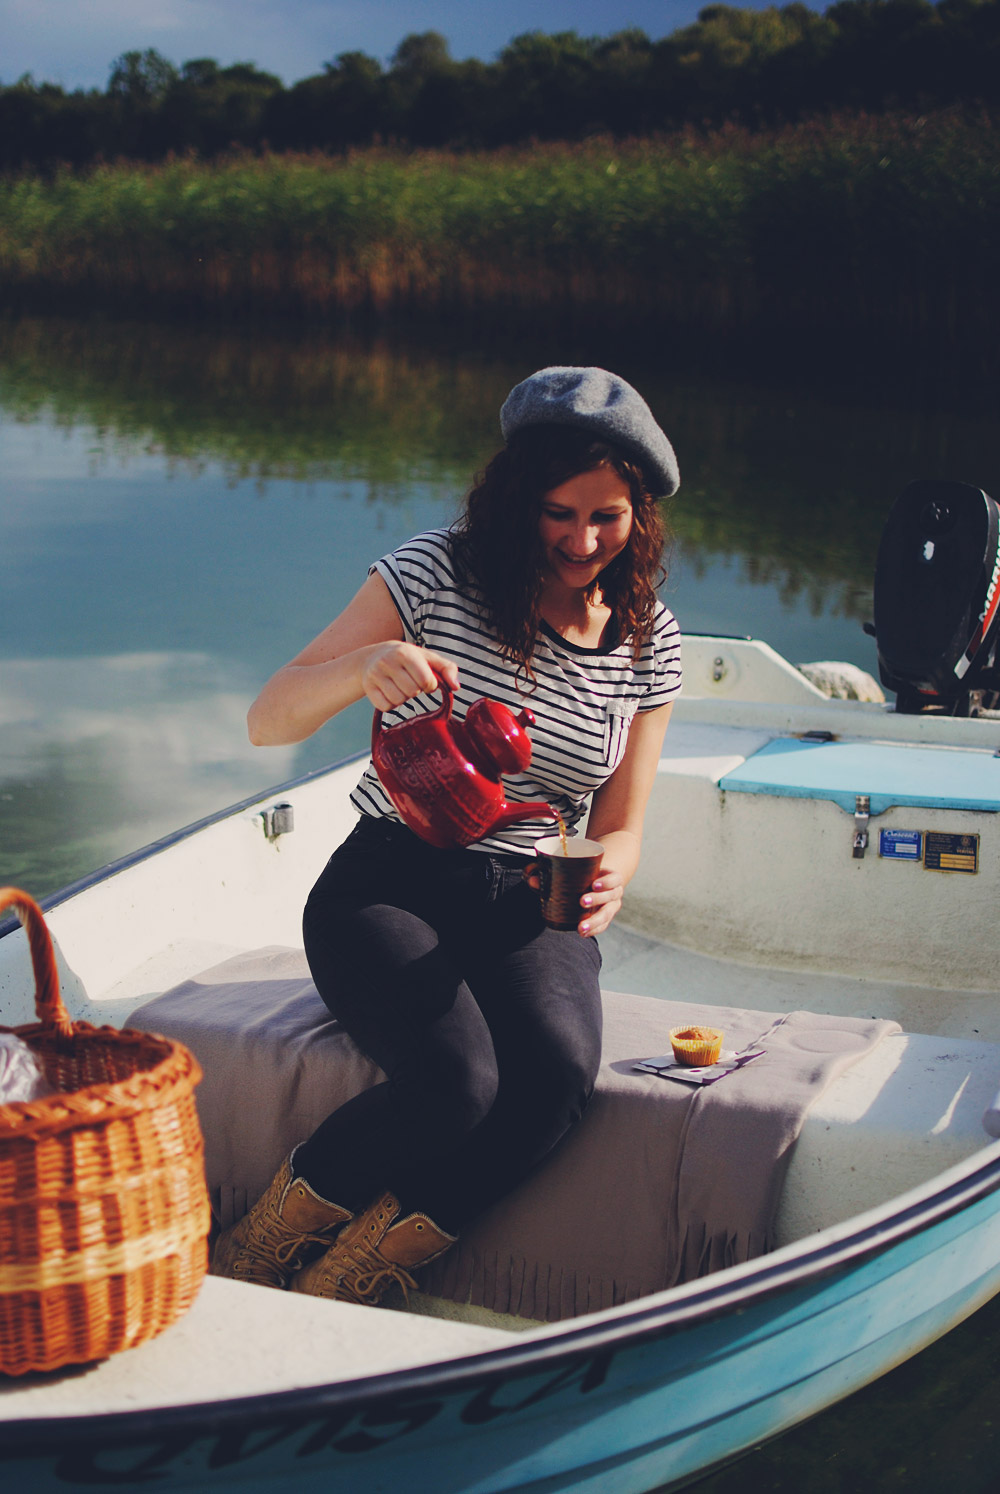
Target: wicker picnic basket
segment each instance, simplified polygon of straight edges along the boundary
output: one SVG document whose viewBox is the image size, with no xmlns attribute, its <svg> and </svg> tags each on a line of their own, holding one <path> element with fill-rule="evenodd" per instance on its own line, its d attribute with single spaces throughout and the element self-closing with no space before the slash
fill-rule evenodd
<svg viewBox="0 0 1000 1494">
<path fill-rule="evenodd" d="M 13 908 L 26 930 L 35 975 L 37 1023 L 0 1030 L 15 1034 L 37 1057 L 53 1093 L 36 1100 L 0 1105 L 0 1372 L 13 1375 L 91 1361 L 146 1341 L 173 1323 L 190 1306 L 206 1273 L 209 1214 L 201 1135 L 193 1095 L 202 1071 L 186 1047 L 156 1035 L 70 1021 L 61 997 L 51 940 L 38 905 L 18 888 L 1 888 L 0 912 Z"/>
</svg>

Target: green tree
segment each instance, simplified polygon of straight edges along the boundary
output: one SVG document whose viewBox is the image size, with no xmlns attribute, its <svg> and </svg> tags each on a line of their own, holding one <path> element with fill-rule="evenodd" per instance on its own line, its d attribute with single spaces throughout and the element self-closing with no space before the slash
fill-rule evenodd
<svg viewBox="0 0 1000 1494">
<path fill-rule="evenodd" d="M 112 65 L 107 91 L 109 95 L 134 108 L 139 108 L 160 103 L 179 76 L 176 67 L 153 48 L 144 51 L 134 50 L 123 53 Z"/>
<path fill-rule="evenodd" d="M 544 139 L 575 138 L 600 125 L 595 87 L 594 44 L 572 31 L 549 34 L 533 31 L 518 36 L 501 52 L 499 60 L 500 82 L 507 117 L 517 136 Z"/>
<path fill-rule="evenodd" d="M 408 35 L 394 52 L 387 78 L 388 129 L 394 134 L 415 144 L 431 146 L 482 144 L 488 137 L 490 105 L 495 90 L 494 69 L 476 59 L 457 61 L 451 57 L 447 41 L 437 31 Z"/>
<path fill-rule="evenodd" d="M 213 86 L 219 77 L 220 69 L 219 63 L 215 59 L 209 58 L 191 59 L 182 64 L 180 75 L 180 83 L 196 88 L 207 88 Z"/>
<path fill-rule="evenodd" d="M 122 54 L 112 65 L 107 91 L 115 128 L 117 152 L 141 158 L 154 159 L 166 153 L 174 144 L 170 134 L 170 122 L 162 116 L 161 107 L 179 78 L 176 67 L 153 48 L 144 51 L 134 50 Z"/>
<path fill-rule="evenodd" d="M 25 74 L 13 86 L 0 90 L 0 170 L 61 165 L 79 166 L 112 149 L 115 138 L 106 97 L 97 90 L 77 91 L 67 95 L 60 87 L 49 83 L 37 83 L 31 74 Z"/>
<path fill-rule="evenodd" d="M 617 135 L 634 135 L 644 133 L 654 126 L 655 118 L 652 84 L 654 49 L 649 37 L 639 28 L 628 28 L 593 44 L 594 69 L 592 81 L 594 110 L 603 128 Z"/>
<path fill-rule="evenodd" d="M 233 146 L 252 147 L 261 144 L 265 111 L 270 100 L 284 89 L 281 79 L 259 69 L 252 63 L 241 61 L 223 69 L 214 59 L 201 58 L 184 63 L 178 79 L 170 86 L 160 105 L 161 126 L 172 150 L 193 149 L 209 156 Z"/>
<path fill-rule="evenodd" d="M 462 135 L 469 103 L 465 85 L 467 70 L 452 59 L 448 41 L 437 30 L 406 35 L 392 56 L 386 81 L 387 123 L 391 133 L 414 143 L 428 145 L 443 145 Z"/>
<path fill-rule="evenodd" d="M 339 54 L 335 59 L 324 64 L 324 72 L 299 81 L 291 88 L 272 97 L 265 110 L 263 128 L 268 141 L 277 149 L 310 149 L 339 150 L 347 146 L 368 144 L 385 131 L 387 116 L 384 75 L 380 63 L 362 52 L 353 51 Z"/>
<path fill-rule="evenodd" d="M 795 4 L 779 9 L 772 6 L 759 11 L 741 9 L 725 4 L 712 4 L 701 10 L 695 23 L 674 33 L 664 44 L 663 51 L 670 60 L 675 108 L 682 118 L 721 117 L 731 113 L 781 112 L 781 102 L 774 97 L 774 82 L 781 73 L 777 63 L 800 49 L 807 34 L 814 42 L 831 27 L 802 4 Z"/>
<path fill-rule="evenodd" d="M 385 127 L 385 76 L 380 62 L 359 50 L 338 54 L 333 62 L 324 64 L 329 86 L 329 106 L 335 126 L 335 138 L 340 145 L 369 144 Z"/>
<path fill-rule="evenodd" d="M 1000 3 L 996 0 L 939 0 L 937 16 L 941 24 L 935 39 L 934 56 L 935 72 L 939 88 L 946 90 L 945 96 L 952 99 L 969 98 L 993 101 L 1000 97 Z"/>
<path fill-rule="evenodd" d="M 391 59 L 391 70 L 398 79 L 405 79 L 419 83 L 448 67 L 452 61 L 448 42 L 442 34 L 434 30 L 408 35 L 399 43 Z"/>
<path fill-rule="evenodd" d="M 820 85 L 820 98 L 830 104 L 875 109 L 941 97 L 943 79 L 937 68 L 935 55 L 941 42 L 942 20 L 929 0 L 840 0 L 826 11 L 826 16 L 837 32 L 829 54 L 829 70 Z"/>
</svg>

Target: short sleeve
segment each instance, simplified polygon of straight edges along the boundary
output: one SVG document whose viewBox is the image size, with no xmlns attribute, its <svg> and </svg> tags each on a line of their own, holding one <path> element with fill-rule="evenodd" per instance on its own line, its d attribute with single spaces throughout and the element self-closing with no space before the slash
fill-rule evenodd
<svg viewBox="0 0 1000 1494">
<path fill-rule="evenodd" d="M 429 603 L 436 593 L 453 585 L 454 577 L 447 530 L 439 530 L 420 535 L 374 563 L 369 570 L 369 574 L 378 574 L 387 586 L 402 623 L 407 640 L 424 646 L 424 627 Z"/>
<path fill-rule="evenodd" d="M 681 635 L 679 627 L 672 613 L 660 604 L 649 646 L 652 656 L 648 684 L 639 704 L 639 710 L 646 711 L 658 708 L 672 701 L 680 692 L 682 684 Z"/>
</svg>

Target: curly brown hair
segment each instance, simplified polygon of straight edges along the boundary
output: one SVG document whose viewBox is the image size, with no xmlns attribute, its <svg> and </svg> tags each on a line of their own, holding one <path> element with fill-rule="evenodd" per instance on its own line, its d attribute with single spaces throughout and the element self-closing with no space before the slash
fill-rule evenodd
<svg viewBox="0 0 1000 1494">
<path fill-rule="evenodd" d="M 628 543 L 586 592 L 590 602 L 599 590 L 606 605 L 610 607 L 620 640 L 631 640 L 636 659 L 653 630 L 658 586 L 667 577 L 663 561 L 666 533 L 659 502 L 651 496 L 641 468 L 620 448 L 594 439 L 584 430 L 568 426 L 540 425 L 519 430 L 478 475 L 466 499 L 465 511 L 452 528 L 457 571 L 463 585 L 472 587 L 500 641 L 502 655 L 530 673 L 539 623 L 544 557 L 538 524 L 545 495 L 577 475 L 604 467 L 612 468 L 628 486 L 634 511 Z"/>
</svg>

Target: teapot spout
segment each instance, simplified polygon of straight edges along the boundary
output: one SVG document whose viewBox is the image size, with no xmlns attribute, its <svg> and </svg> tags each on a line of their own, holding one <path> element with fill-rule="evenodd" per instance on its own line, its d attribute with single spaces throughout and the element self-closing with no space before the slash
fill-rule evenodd
<svg viewBox="0 0 1000 1494">
<path fill-rule="evenodd" d="M 547 803 L 540 801 L 518 804 L 505 804 L 498 812 L 487 833 L 494 833 L 502 830 L 513 824 L 530 819 L 548 819 L 557 823 L 559 819 L 557 812 Z"/>
</svg>

